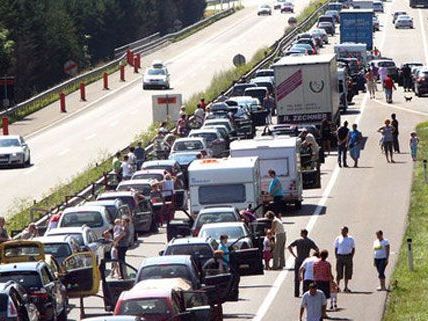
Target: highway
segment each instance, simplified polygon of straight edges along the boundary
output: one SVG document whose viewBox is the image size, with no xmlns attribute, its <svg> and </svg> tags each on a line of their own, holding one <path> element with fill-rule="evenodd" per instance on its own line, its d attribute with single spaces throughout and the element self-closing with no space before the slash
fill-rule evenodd
<svg viewBox="0 0 428 321">
<path fill-rule="evenodd" d="M 112 154 L 128 145 L 136 136 L 147 128 L 152 121 L 151 108 L 151 95 L 162 93 L 158 91 L 142 91 L 141 79 L 137 78 L 122 90 L 112 93 L 108 98 L 99 100 L 78 113 L 27 136 L 28 143 L 31 149 L 33 166 L 25 169 L 5 169 L 0 171 L 0 186 L 8 187 L 2 189 L 0 212 L 5 213 L 21 204 L 20 200 L 39 200 L 58 184 L 66 182 L 72 177 L 106 155 Z M 256 12 L 259 0 L 242 1 L 246 8 L 216 23 L 184 40 L 173 44 L 143 58 L 143 67 L 148 65 L 154 60 L 160 59 L 166 63 L 171 74 L 171 84 L 173 88 L 170 92 L 182 93 L 185 98 L 206 88 L 215 74 L 232 67 L 232 58 L 239 52 L 249 59 L 257 50 L 273 44 L 283 33 L 289 15 L 276 13 L 269 17 L 257 17 Z M 309 1 L 305 0 L 296 4 L 296 12 L 300 12 Z M 15 129 L 28 124 L 35 115 L 15 125 Z"/>
<path fill-rule="evenodd" d="M 394 93 L 394 103 L 390 105 L 385 104 L 383 93 L 379 91 L 375 100 L 370 100 L 367 95 L 361 94 L 354 99 L 355 104 L 341 119 L 358 124 L 364 136 L 368 138 L 360 160 L 360 168 L 339 168 L 336 163 L 335 152 L 329 156 L 322 168 L 322 189 L 306 192 L 303 207 L 300 211 L 288 213 L 283 219 L 284 225 L 287 232 L 287 244 L 299 236 L 299 230 L 306 227 L 320 248 L 329 250 L 330 254 L 329 260 L 334 268 L 333 242 L 343 225 L 347 225 L 356 241 L 356 254 L 354 260 L 354 277 L 350 284 L 353 294 L 339 294 L 338 300 L 339 312 L 328 312 L 332 320 L 381 321 L 386 292 L 376 292 L 377 276 L 372 261 L 372 244 L 376 230 L 382 229 L 391 243 L 391 263 L 387 269 L 387 278 L 388 284 L 393 264 L 395 264 L 405 225 L 408 208 L 413 166 L 409 153 L 408 144 L 409 134 L 418 122 L 427 120 L 426 99 L 414 97 L 410 103 L 404 102 L 402 88 Z M 293 297 L 293 272 L 286 269 L 282 271 L 267 271 L 264 276 L 241 278 L 239 302 L 224 304 L 225 320 L 284 321 L 298 320 L 300 300 Z M 410 61 L 426 62 L 428 58 L 426 33 L 428 12 L 420 9 L 410 9 L 406 1 L 385 2 L 385 14 L 379 14 L 382 25 L 381 32 L 376 33 L 375 44 L 385 56 L 393 58 L 397 64 Z M 400 122 L 400 141 L 402 153 L 395 156 L 396 164 L 387 164 L 380 150 L 379 142 L 380 136 L 376 131 L 393 111 Z M 155 255 L 164 247 L 166 240 L 165 233 L 140 238 L 141 243 L 138 248 L 129 252 L 128 262 L 137 267 L 142 258 Z M 391 13 L 400 9 L 404 9 L 413 16 L 416 30 L 397 30 L 393 29 Z M 91 298 L 87 301 L 88 313 L 100 313 L 101 299 Z M 71 320 L 79 320 L 77 310 L 73 309 L 69 316 Z M 287 253 L 287 268 L 293 267 L 293 261 Z M 325 47 L 324 52 L 332 52 L 332 45 Z M 332 42 L 339 42 L 337 36 Z M 71 301 L 78 306 L 78 301 Z"/>
</svg>

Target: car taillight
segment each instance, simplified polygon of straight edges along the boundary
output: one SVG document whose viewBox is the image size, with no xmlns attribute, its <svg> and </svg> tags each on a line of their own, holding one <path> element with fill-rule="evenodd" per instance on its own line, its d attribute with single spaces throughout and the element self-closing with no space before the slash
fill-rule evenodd
<svg viewBox="0 0 428 321">
<path fill-rule="evenodd" d="M 48 299 L 48 294 L 46 290 L 47 289 L 42 288 L 36 291 L 33 291 L 30 293 L 30 297 L 38 299 L 42 299 L 44 300 Z"/>
<path fill-rule="evenodd" d="M 16 318 L 18 317 L 17 312 L 17 310 L 13 301 L 9 298 L 8 300 L 7 313 L 7 317 L 10 318 Z"/>
<path fill-rule="evenodd" d="M 123 300 L 118 300 L 114 309 L 113 315 L 120 315 L 120 307 L 123 302 Z"/>
</svg>

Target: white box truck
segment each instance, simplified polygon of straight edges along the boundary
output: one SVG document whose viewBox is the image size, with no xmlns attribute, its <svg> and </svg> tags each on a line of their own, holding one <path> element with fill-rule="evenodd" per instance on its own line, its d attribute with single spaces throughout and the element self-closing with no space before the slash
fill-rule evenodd
<svg viewBox="0 0 428 321">
<path fill-rule="evenodd" d="M 279 123 L 309 123 L 319 125 L 324 118 L 327 118 L 338 125 L 340 124 L 339 97 L 336 59 L 335 54 L 324 54 L 316 56 L 307 56 L 285 57 L 276 62 L 273 66 L 274 73 L 278 119 Z"/>
<path fill-rule="evenodd" d="M 235 207 L 239 209 L 245 209 L 251 203 L 255 209 L 261 202 L 260 175 L 260 165 L 258 157 L 240 157 L 240 158 L 206 159 L 192 161 L 188 169 L 189 179 L 190 209 L 192 215 L 196 215 L 203 207 L 227 205 Z"/>
<path fill-rule="evenodd" d="M 359 62 L 363 65 L 367 65 L 367 45 L 363 43 L 343 43 L 339 44 L 334 45 L 334 51 L 337 57 L 340 58 L 357 58 Z"/>
<path fill-rule="evenodd" d="M 260 184 L 262 193 L 267 193 L 269 184 L 272 180 L 268 173 L 269 169 L 273 169 L 279 178 L 285 193 L 285 202 L 294 204 L 300 209 L 303 198 L 303 189 L 318 188 L 320 181 L 320 174 L 319 169 L 312 170 L 310 174 L 302 171 L 300 152 L 301 139 L 294 137 L 278 136 L 276 137 L 266 137 L 249 140 L 239 140 L 233 141 L 230 145 L 230 154 L 232 158 L 239 157 L 258 157 L 260 162 Z M 318 179 L 314 179 L 314 175 L 318 175 Z"/>
</svg>

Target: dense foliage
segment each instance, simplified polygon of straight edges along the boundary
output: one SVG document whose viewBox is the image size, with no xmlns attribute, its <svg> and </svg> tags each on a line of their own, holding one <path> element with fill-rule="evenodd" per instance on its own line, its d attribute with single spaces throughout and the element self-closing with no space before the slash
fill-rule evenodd
<svg viewBox="0 0 428 321">
<path fill-rule="evenodd" d="M 156 32 L 167 33 L 196 22 L 203 16 L 206 4 L 206 0 L 35 0 L 0 0 L 0 75 L 12 75 L 16 77 L 16 98 L 22 100 L 67 78 L 63 70 L 64 63 L 70 59 L 78 63 L 80 69 L 87 68 L 112 57 L 115 48 Z"/>
</svg>

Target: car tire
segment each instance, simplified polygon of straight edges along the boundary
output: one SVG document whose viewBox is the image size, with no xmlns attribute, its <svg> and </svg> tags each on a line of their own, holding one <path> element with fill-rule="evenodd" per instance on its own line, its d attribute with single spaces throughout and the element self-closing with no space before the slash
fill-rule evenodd
<svg viewBox="0 0 428 321">
<path fill-rule="evenodd" d="M 29 155 L 28 159 L 25 163 L 25 167 L 29 167 L 31 164 L 31 155 Z"/>
</svg>

